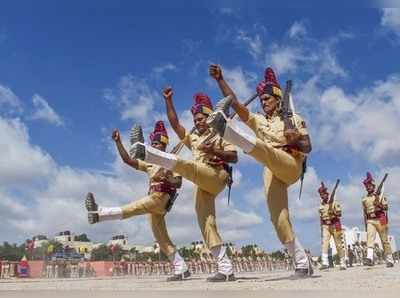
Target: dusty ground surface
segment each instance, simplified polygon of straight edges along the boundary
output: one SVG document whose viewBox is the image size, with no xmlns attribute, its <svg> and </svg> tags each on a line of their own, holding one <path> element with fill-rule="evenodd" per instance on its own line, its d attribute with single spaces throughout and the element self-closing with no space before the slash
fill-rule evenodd
<svg viewBox="0 0 400 298">
<path fill-rule="evenodd" d="M 297 280 L 291 280 L 289 272 L 261 273 L 245 273 L 237 274 L 237 281 L 222 283 L 207 283 L 204 275 L 196 275 L 182 282 L 166 283 L 164 277 L 151 277 L 141 278 L 125 277 L 81 279 L 18 279 L 0 280 L 0 297 L 46 297 L 190 297 L 204 297 L 205 290 L 207 297 L 243 297 L 277 297 L 281 298 L 290 296 L 303 297 L 314 297 L 324 293 L 324 297 L 364 297 L 370 295 L 386 297 L 400 297 L 400 266 L 398 263 L 393 269 L 380 265 L 371 268 L 361 267 L 354 267 L 344 271 L 332 269 L 322 272 L 317 270 L 312 278 Z"/>
</svg>

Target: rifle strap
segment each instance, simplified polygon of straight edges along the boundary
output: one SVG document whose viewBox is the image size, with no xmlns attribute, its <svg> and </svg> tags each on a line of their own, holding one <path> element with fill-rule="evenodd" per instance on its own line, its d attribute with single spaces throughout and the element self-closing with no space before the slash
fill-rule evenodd
<svg viewBox="0 0 400 298">
<path fill-rule="evenodd" d="M 299 201 L 301 198 L 302 193 L 304 178 L 304 176 L 306 172 L 307 168 L 307 157 L 305 157 L 302 164 L 302 171 L 300 179 L 301 183 L 300 186 L 299 197 Z"/>
<path fill-rule="evenodd" d="M 229 176 L 228 177 L 227 185 L 228 189 L 228 206 L 230 202 L 230 200 L 231 190 L 233 182 L 233 167 L 229 166 L 230 165 L 225 164 L 225 169 L 228 173 Z"/>
<path fill-rule="evenodd" d="M 231 189 L 231 185 L 228 185 L 228 206 L 230 203 L 230 199 Z"/>
</svg>

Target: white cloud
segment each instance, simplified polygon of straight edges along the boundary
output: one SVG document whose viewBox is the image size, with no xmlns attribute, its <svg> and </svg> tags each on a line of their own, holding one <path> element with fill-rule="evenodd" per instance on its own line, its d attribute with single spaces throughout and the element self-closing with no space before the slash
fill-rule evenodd
<svg viewBox="0 0 400 298">
<path fill-rule="evenodd" d="M 176 65 L 175 65 L 171 63 L 167 63 L 160 65 L 153 68 L 152 70 L 152 74 L 156 80 L 164 80 L 164 74 L 167 72 L 176 71 L 177 69 Z"/>
<path fill-rule="evenodd" d="M 236 67 L 231 69 L 229 68 L 223 68 L 223 74 L 228 83 L 233 87 L 236 94 L 240 100 L 245 100 L 255 93 L 255 88 L 251 88 L 255 83 L 255 74 L 243 71 L 242 67 Z"/>
<path fill-rule="evenodd" d="M 152 115 L 153 109 L 156 101 L 161 100 L 161 96 L 160 92 L 151 89 L 146 80 L 135 77 L 129 74 L 120 78 L 116 89 L 108 89 L 104 90 L 104 98 L 115 104 L 120 111 L 122 120 L 131 120 L 138 121 L 142 123 L 147 123 L 152 122 L 154 115 Z"/>
<path fill-rule="evenodd" d="M 55 164 L 50 155 L 49 155 L 40 148 L 30 143 L 28 130 L 24 123 L 17 119 L 8 119 L 0 117 L 0 130 L 2 133 L 0 140 L 0 185 L 12 187 L 11 186 L 25 185 L 32 183 L 36 183 L 49 178 L 55 172 Z"/>
<path fill-rule="evenodd" d="M 288 33 L 289 37 L 292 38 L 300 38 L 306 35 L 307 35 L 307 30 L 305 24 L 302 22 L 297 21 L 293 23 L 293 25 L 289 28 Z"/>
<path fill-rule="evenodd" d="M 314 115 L 311 129 L 315 148 L 322 148 L 325 152 L 344 150 L 359 154 L 371 162 L 386 162 L 393 163 L 399 158 L 400 146 L 399 142 L 394 142 L 393 139 L 397 134 L 400 115 L 400 75 L 392 75 L 384 81 L 373 82 L 372 86 L 361 90 L 355 94 L 349 93 L 335 85 L 323 90 L 312 84 L 307 85 L 314 90 L 308 91 L 303 89 L 304 94 L 297 97 L 300 99 L 305 98 L 304 102 L 309 113 Z M 318 94 L 309 103 L 307 94 Z"/>
<path fill-rule="evenodd" d="M 336 47 L 337 43 L 346 39 L 352 38 L 351 34 L 340 32 L 335 36 L 322 40 L 315 38 L 309 34 L 304 23 L 300 21 L 296 21 L 288 30 L 286 35 L 279 41 L 274 42 L 269 40 L 264 27 L 254 24 L 252 29 L 248 31 L 242 29 L 238 30 L 238 34 L 235 38 L 235 44 L 244 45 L 256 64 L 259 65 L 262 60 L 264 65 L 270 65 L 277 71 L 278 75 L 288 73 L 294 73 L 301 71 L 301 73 L 327 75 L 337 77 L 343 77 L 348 76 L 346 72 L 337 60 Z"/>
<path fill-rule="evenodd" d="M 162 73 L 169 70 L 176 70 L 176 66 L 174 64 L 170 63 L 166 63 L 166 64 L 161 65 L 153 68 L 153 72 L 157 73 L 158 74 Z"/>
<path fill-rule="evenodd" d="M 242 44 L 242 43 L 249 48 L 249 52 L 252 57 L 253 57 L 256 61 L 261 54 L 262 54 L 263 48 L 261 37 L 259 34 L 254 34 L 256 35 L 252 36 L 245 31 L 243 30 L 238 30 L 237 34 L 236 41 Z"/>
<path fill-rule="evenodd" d="M 383 8 L 382 11 L 381 25 L 389 30 L 393 31 L 394 32 L 398 35 L 400 36 L 400 8 Z"/>
<path fill-rule="evenodd" d="M 321 76 L 347 77 L 347 74 L 343 67 L 338 63 L 335 47 L 338 42 L 343 39 L 350 38 L 351 36 L 347 34 L 338 34 L 338 36 L 323 41 L 319 41 L 315 39 L 309 38 L 302 41 L 285 41 L 280 44 L 278 43 L 273 43 L 265 54 L 265 61 L 266 65 L 270 65 L 276 70 L 278 74 L 293 73 L 300 72 L 310 74 L 318 74 Z"/>
<path fill-rule="evenodd" d="M 32 99 L 33 104 L 35 108 L 35 110 L 32 115 L 30 119 L 37 120 L 43 120 L 48 122 L 57 126 L 63 126 L 64 124 L 63 120 L 61 118 L 48 103 L 44 98 L 39 95 L 35 94 Z"/>
<path fill-rule="evenodd" d="M 290 47 L 282 47 L 275 44 L 272 48 L 271 54 L 269 58 L 270 60 L 269 64 L 279 73 L 295 72 L 299 66 L 300 62 L 307 60 L 307 57 L 304 56 L 300 48 Z"/>
<path fill-rule="evenodd" d="M 15 95 L 11 89 L 6 86 L 0 84 L 0 112 L 2 107 L 6 105 L 7 111 L 11 112 L 15 112 L 19 113 L 22 112 L 22 104 L 19 98 Z"/>
</svg>

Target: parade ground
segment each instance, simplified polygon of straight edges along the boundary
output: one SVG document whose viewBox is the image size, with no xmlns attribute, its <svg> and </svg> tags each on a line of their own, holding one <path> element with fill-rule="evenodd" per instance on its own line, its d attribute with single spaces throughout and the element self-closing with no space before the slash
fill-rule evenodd
<svg viewBox="0 0 400 298">
<path fill-rule="evenodd" d="M 290 279 L 290 272 L 258 273 L 245 273 L 237 275 L 237 281 L 224 283 L 209 283 L 205 281 L 207 275 L 195 275 L 187 280 L 180 282 L 166 283 L 163 278 L 153 277 L 137 278 L 116 277 L 112 278 L 50 279 L 9 279 L 0 281 L 0 297 L 117 297 L 205 297 L 249 297 L 288 297 L 292 296 L 301 297 L 313 297 L 319 296 L 323 293 L 323 297 L 364 297 L 369 294 L 379 297 L 397 297 L 400 290 L 400 269 L 398 265 L 391 269 L 387 269 L 383 264 L 373 267 L 357 267 L 349 268 L 345 271 L 339 271 L 337 268 L 322 272 L 317 270 L 312 278 L 297 280 Z"/>
</svg>

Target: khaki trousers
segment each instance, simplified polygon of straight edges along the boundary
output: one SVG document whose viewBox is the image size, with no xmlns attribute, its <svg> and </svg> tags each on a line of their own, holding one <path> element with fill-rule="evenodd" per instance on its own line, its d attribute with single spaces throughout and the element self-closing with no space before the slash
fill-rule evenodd
<svg viewBox="0 0 400 298">
<path fill-rule="evenodd" d="M 166 212 L 165 208 L 167 203 L 169 199 L 169 195 L 165 193 L 158 192 L 154 192 L 143 198 L 126 205 L 122 206 L 122 215 L 123 219 L 138 215 L 149 214 L 149 218 L 154 237 L 160 246 L 160 250 L 165 254 L 169 256 L 175 253 L 176 249 L 175 245 L 171 241 L 167 231 L 165 220 L 164 216 Z"/>
<path fill-rule="evenodd" d="M 264 188 L 271 219 L 277 233 L 279 240 L 284 244 L 288 243 L 294 240 L 294 232 L 289 218 L 288 203 L 288 187 L 297 181 L 301 175 L 303 158 L 295 158 L 288 153 L 280 149 L 274 148 L 271 144 L 265 143 L 257 138 L 256 145 L 252 151 L 248 153 L 250 155 L 265 166 L 264 171 Z"/>
<path fill-rule="evenodd" d="M 384 225 L 378 220 L 380 219 L 372 219 L 374 220 L 369 219 L 368 221 L 367 219 L 367 247 L 370 248 L 374 248 L 375 239 L 376 237 L 376 233 L 378 233 L 380 237 L 383 249 L 384 249 L 384 257 L 388 256 L 392 254 L 392 252 L 390 244 L 388 240 L 388 225 Z"/>
<path fill-rule="evenodd" d="M 343 245 L 342 240 L 343 235 L 342 230 L 338 231 L 336 229 L 334 225 L 322 225 L 322 254 L 328 254 L 329 245 L 331 236 L 334 238 L 335 245 L 339 256 L 341 258 L 345 257 L 345 252 L 342 245 Z"/>
<path fill-rule="evenodd" d="M 223 244 L 221 237 L 218 232 L 216 221 L 215 203 L 215 199 L 220 192 L 224 189 L 229 174 L 223 169 L 214 168 L 205 164 L 192 161 L 183 160 L 178 158 L 175 167 L 171 170 L 195 184 L 194 196 L 195 202 L 195 209 L 199 226 L 205 242 L 209 249 L 219 246 Z"/>
</svg>

